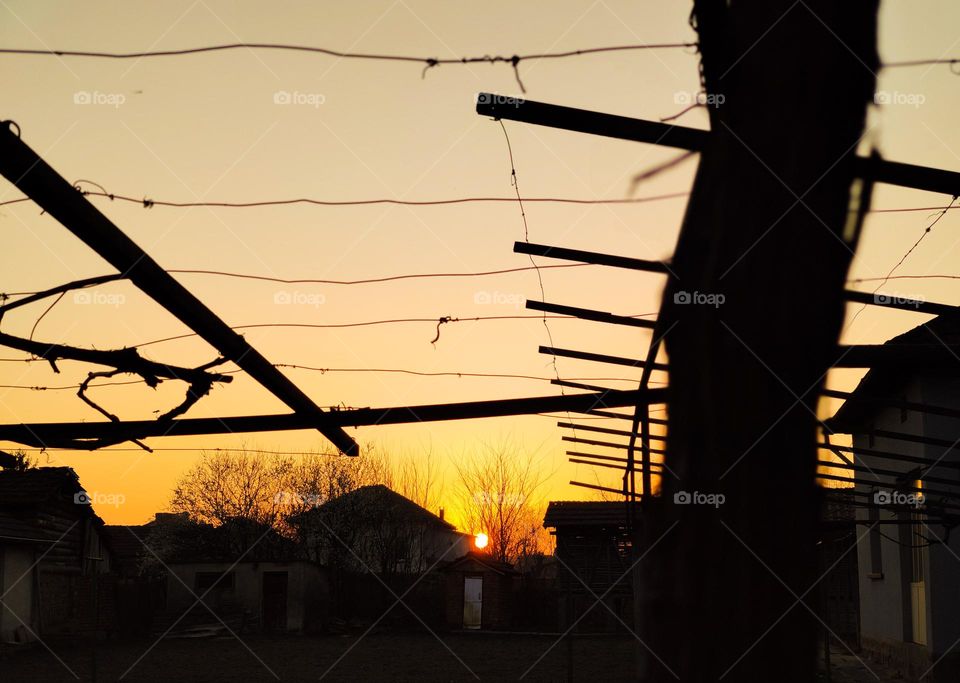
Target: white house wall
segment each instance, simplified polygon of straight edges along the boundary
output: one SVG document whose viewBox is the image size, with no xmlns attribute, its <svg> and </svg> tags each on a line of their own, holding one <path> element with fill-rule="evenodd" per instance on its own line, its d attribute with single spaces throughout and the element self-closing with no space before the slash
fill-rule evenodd
<svg viewBox="0 0 960 683">
<path fill-rule="evenodd" d="M 15 640 L 15 632 L 21 625 L 21 620 L 36 632 L 33 609 L 34 574 L 33 570 L 34 558 L 33 546 L 23 545 L 7 545 L 0 548 L 0 587 L 2 587 L 3 601 L 6 606 L 0 615 L 0 642 L 7 642 Z"/>
</svg>

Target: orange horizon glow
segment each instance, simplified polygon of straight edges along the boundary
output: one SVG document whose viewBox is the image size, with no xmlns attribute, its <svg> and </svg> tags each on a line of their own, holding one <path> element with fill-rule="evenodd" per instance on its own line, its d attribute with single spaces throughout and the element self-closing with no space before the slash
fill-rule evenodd
<svg viewBox="0 0 960 683">
<path fill-rule="evenodd" d="M 179 202 L 282 200 L 434 199 L 515 196 L 502 126 L 473 112 L 477 92 L 517 94 L 519 87 L 511 65 L 442 65 L 422 73 L 419 65 L 340 60 L 315 55 L 238 51 L 172 58 L 113 60 L 5 56 L 5 118 L 18 122 L 23 139 L 66 179 L 94 181 L 113 194 Z M 240 330 L 251 344 L 321 406 L 380 407 L 557 395 L 556 376 L 592 384 L 635 389 L 640 369 L 541 355 L 541 344 L 641 359 L 650 343 L 650 330 L 571 319 L 539 319 L 523 302 L 535 299 L 626 315 L 656 314 L 664 282 L 663 276 L 590 265 L 488 276 L 400 280 L 356 285 L 254 281 L 198 272 L 174 276 L 231 326 L 280 324 Z M 682 195 L 642 203 L 610 205 L 524 204 L 526 225 L 515 202 L 427 206 L 278 206 L 247 209 L 149 207 L 90 196 L 90 200 L 164 268 L 251 274 L 281 280 L 349 281 L 422 273 L 472 273 L 530 267 L 530 258 L 513 253 L 513 241 L 522 240 L 654 260 L 671 258 L 687 202 Z M 43 3 L 9 0 L 0 30 L 0 46 L 131 51 L 266 40 L 382 54 L 512 55 L 610 45 L 693 41 L 689 4 L 613 0 L 587 8 L 577 3 L 493 1 L 477 13 L 447 2 L 298 3 L 282 10 L 213 0 L 203 3 Z M 686 162 L 632 189 L 631 178 L 677 156 L 669 149 L 505 121 L 523 197 L 611 198 L 658 197 L 689 191 L 697 164 Z M 38 455 L 40 465 L 73 466 L 86 490 L 117 502 L 95 510 L 109 524 L 142 524 L 168 508 L 174 486 L 205 450 L 251 448 L 296 453 L 330 450 L 318 431 L 147 439 L 153 454 L 126 443 L 94 452 L 51 449 Z M 352 438 L 384 449 L 395 463 L 436 454 L 447 488 L 441 504 L 462 520 L 455 497 L 456 465 L 465 455 L 505 438 L 541 455 L 544 500 L 596 499 L 596 492 L 569 485 L 570 479 L 619 489 L 621 473 L 568 462 L 558 419 L 606 425 L 588 416 L 558 414 L 347 429 Z M 529 99 L 655 120 L 675 114 L 700 90 L 698 56 L 691 50 L 610 53 L 567 60 L 523 61 L 518 68 Z M 175 319 L 124 280 L 68 294 L 45 315 L 50 298 L 8 313 L 2 331 L 44 342 L 108 349 L 139 345 L 149 359 L 188 367 L 207 363 L 218 355 Z M 956 78 L 948 68 L 881 71 L 878 91 L 927 94 L 922 107 L 895 104 L 871 109 L 869 139 L 891 160 L 951 169 L 960 168 L 960 130 L 954 126 Z M 31 292 L 113 271 L 88 248 L 31 202 L 2 206 L 1 292 Z M 5 348 L 0 363 L 0 423 L 103 421 L 71 388 L 101 368 L 62 360 L 59 371 Z M 882 3 L 880 49 L 886 62 L 935 56 L 951 48 L 960 9 L 953 4 Z M 881 278 L 916 239 L 929 217 L 923 213 L 870 213 L 851 271 L 851 278 Z M 122 420 L 154 419 L 182 401 L 186 386 L 169 380 L 154 389 L 121 376 L 95 382 L 88 395 Z M 285 413 L 287 408 L 242 372 L 191 407 L 187 418 Z M 960 211 L 949 212 L 897 274 L 948 272 L 959 255 Z M 916 314 L 867 308 L 844 334 L 843 343 L 879 343 L 927 319 Z M 929 301 L 960 303 L 960 279 L 890 281 L 884 292 Z M 873 203 L 880 208 L 946 205 L 950 198 L 878 185 Z M 838 369 L 829 374 L 830 387 L 851 391 L 863 371 Z M 706 128 L 709 115 L 703 107 L 686 113 L 678 124 Z M 426 322 L 327 327 L 404 318 Z M 0 202 L 22 194 L 2 180 Z M 828 417 L 841 401 L 823 400 L 820 417 Z M 667 375 L 654 371 L 651 384 L 661 386 Z M 504 374 L 512 377 L 469 377 L 469 373 Z M 538 266 L 567 263 L 537 258 Z"/>
</svg>

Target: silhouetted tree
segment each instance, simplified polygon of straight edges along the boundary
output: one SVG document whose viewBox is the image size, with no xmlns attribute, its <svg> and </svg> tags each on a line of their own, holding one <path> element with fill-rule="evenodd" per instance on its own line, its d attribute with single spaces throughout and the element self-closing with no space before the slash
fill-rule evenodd
<svg viewBox="0 0 960 683">
<path fill-rule="evenodd" d="M 533 451 L 525 454 L 508 443 L 496 446 L 486 446 L 483 451 L 456 462 L 464 530 L 473 533 L 484 532 L 489 538 L 488 552 L 502 562 L 514 562 L 523 557 L 539 552 L 546 543 L 546 533 L 542 527 L 542 503 L 536 495 L 547 477 Z"/>
</svg>

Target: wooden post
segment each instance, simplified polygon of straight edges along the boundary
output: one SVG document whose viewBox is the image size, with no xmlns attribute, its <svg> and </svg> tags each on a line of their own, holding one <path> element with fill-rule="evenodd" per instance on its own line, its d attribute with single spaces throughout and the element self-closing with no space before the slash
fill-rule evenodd
<svg viewBox="0 0 960 683">
<path fill-rule="evenodd" d="M 712 129 L 703 151 L 672 267 L 675 274 L 665 290 L 661 316 L 670 363 L 668 464 L 679 478 L 664 478 L 660 503 L 646 509 L 642 586 L 638 599 L 643 640 L 662 661 L 645 656 L 644 681 L 751 681 L 808 682 L 815 679 L 819 624 L 812 615 L 818 577 L 815 547 L 818 506 L 815 488 L 817 398 L 835 354 L 844 309 L 843 288 L 857 233 L 847 218 L 852 195 L 858 194 L 856 153 L 875 86 L 877 0 L 742 3 L 723 0 L 696 0 L 694 16 L 701 42 Z M 674 502 L 675 493 L 723 494 L 720 505 Z"/>
</svg>

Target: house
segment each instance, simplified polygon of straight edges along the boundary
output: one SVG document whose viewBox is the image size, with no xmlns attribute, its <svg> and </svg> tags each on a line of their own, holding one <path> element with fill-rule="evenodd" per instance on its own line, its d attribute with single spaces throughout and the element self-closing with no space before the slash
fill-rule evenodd
<svg viewBox="0 0 960 683">
<path fill-rule="evenodd" d="M 483 630 L 503 630 L 511 627 L 514 623 L 516 595 L 520 588 L 519 574 L 511 565 L 498 561 L 488 554 L 476 551 L 471 551 L 446 564 L 439 570 L 443 577 L 444 612 L 446 627 L 455 629 Z"/>
<path fill-rule="evenodd" d="M 816 590 L 820 603 L 820 613 L 829 630 L 830 635 L 843 642 L 843 649 L 857 651 L 860 647 L 860 634 L 858 554 L 850 550 L 859 535 L 856 517 L 856 499 L 852 487 L 821 489 L 821 523 L 818 530 L 818 576 L 821 577 Z"/>
<path fill-rule="evenodd" d="M 159 514 L 151 524 L 145 541 L 157 555 L 141 565 L 147 575 L 160 575 L 165 583 L 165 608 L 154 626 L 154 631 L 182 634 L 200 629 L 210 632 L 224 630 L 224 624 L 235 632 L 263 631 L 278 632 L 303 632 L 318 629 L 325 618 L 328 595 L 328 584 L 325 571 L 315 564 L 304 559 L 299 546 L 276 531 L 251 520 L 234 519 L 217 526 L 191 520 L 185 515 Z"/>
<path fill-rule="evenodd" d="M 542 524 L 556 537 L 555 556 L 559 564 L 558 577 L 560 624 L 563 629 L 576 623 L 575 630 L 589 632 L 611 632 L 633 627 L 633 585 L 631 573 L 632 540 L 628 527 L 627 504 L 623 502 L 591 501 L 550 501 Z M 602 595 L 605 606 L 599 604 L 597 598 Z"/>
<path fill-rule="evenodd" d="M 37 635 L 109 629 L 112 608 L 110 591 L 103 592 L 111 568 L 111 555 L 102 538 L 103 523 L 93 510 L 75 472 L 68 467 L 49 467 L 31 468 L 6 467 L 0 471 L 0 581 L 4 588 L 6 609 L 0 619 L 0 639 L 13 640 Z"/>
<path fill-rule="evenodd" d="M 384 626 L 417 628 L 424 622 L 440 628 L 445 622 L 443 599 L 445 578 L 436 570 L 447 562 L 462 557 L 472 549 L 473 535 L 460 532 L 441 515 L 436 515 L 383 485 L 370 485 L 356 489 L 291 518 L 290 523 L 297 530 L 305 557 L 326 568 L 330 587 L 330 615 L 344 623 L 369 622 L 382 617 L 386 608 L 394 604 L 398 595 L 405 595 L 404 604 L 407 608 L 389 610 Z"/>
<path fill-rule="evenodd" d="M 199 557 L 189 561 L 174 561 L 168 564 L 166 621 L 173 624 L 183 617 L 176 627 L 183 631 L 200 624 L 211 626 L 215 631 L 221 627 L 221 620 L 237 633 L 255 630 L 271 632 L 306 632 L 321 628 L 328 595 L 326 576 L 319 566 L 303 560 L 275 561 L 261 561 L 244 557 L 240 561 Z M 194 605 L 199 598 L 203 598 L 202 605 Z"/>
<path fill-rule="evenodd" d="M 856 467 L 857 521 L 867 529 L 858 542 L 861 645 L 868 654 L 898 667 L 908 679 L 917 679 L 936 665 L 924 680 L 957 680 L 960 675 L 960 654 L 954 647 L 960 636 L 960 534 L 951 533 L 950 515 L 936 517 L 935 499 L 947 498 L 955 504 L 960 491 L 960 452 L 948 446 L 960 440 L 960 364 L 950 346 L 960 343 L 960 317 L 942 315 L 886 342 L 883 346 L 904 360 L 897 365 L 871 368 L 827 425 L 833 432 L 851 435 Z M 913 404 L 943 407 L 948 410 L 926 411 L 912 409 Z"/>
<path fill-rule="evenodd" d="M 0 609 L 0 642 L 26 642 L 34 639 L 37 627 L 36 618 L 36 578 L 33 571 L 34 560 L 49 547 L 51 542 L 32 525 L 0 512 L 0 593 L 4 607 Z"/>
<path fill-rule="evenodd" d="M 445 558 L 460 558 L 472 548 L 473 536 L 459 531 L 450 523 L 383 485 L 369 485 L 349 492 L 293 518 L 290 522 L 299 530 L 308 557 L 323 564 L 340 566 L 359 573 L 374 573 L 387 576 L 419 574 Z"/>
</svg>

